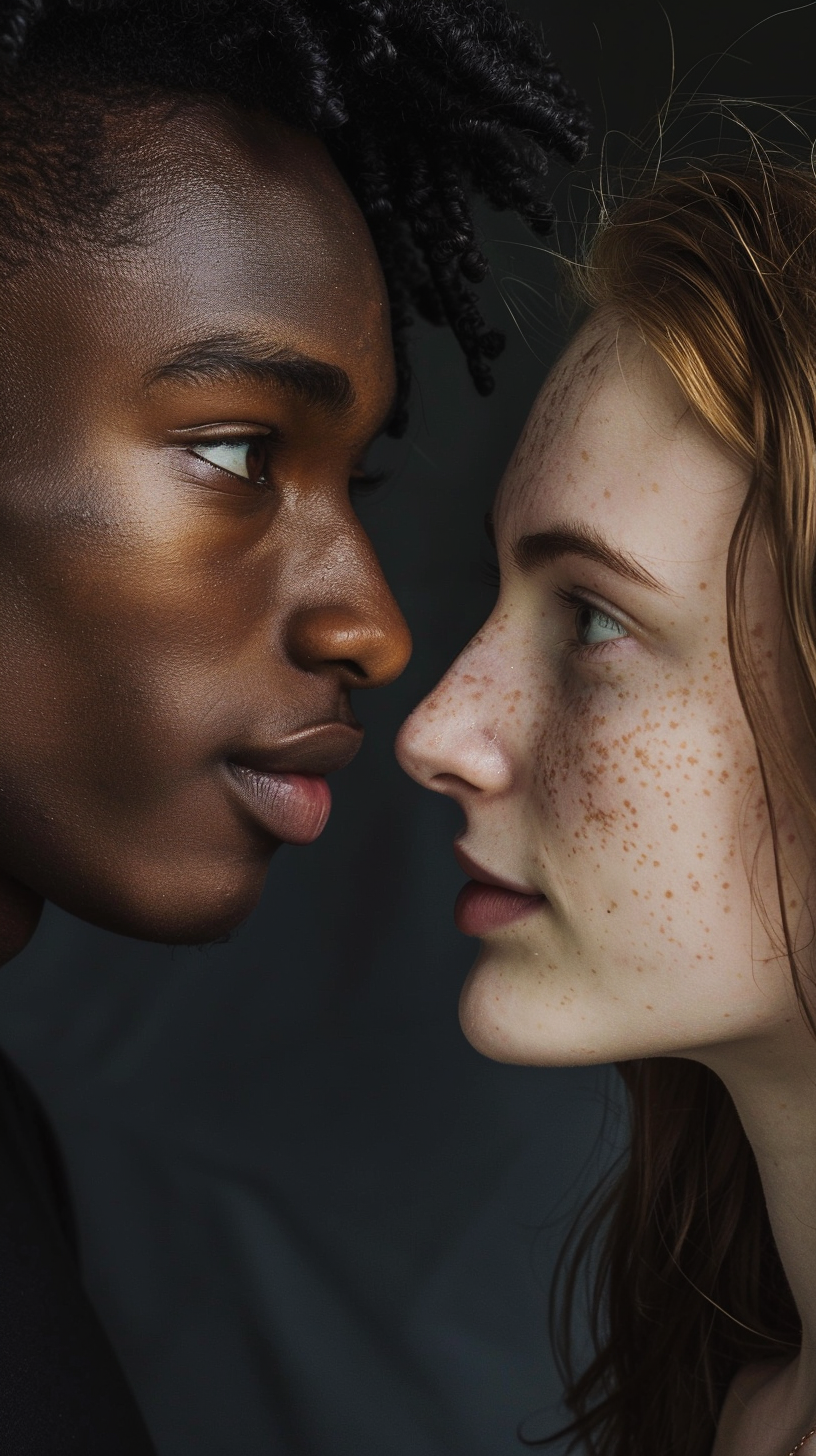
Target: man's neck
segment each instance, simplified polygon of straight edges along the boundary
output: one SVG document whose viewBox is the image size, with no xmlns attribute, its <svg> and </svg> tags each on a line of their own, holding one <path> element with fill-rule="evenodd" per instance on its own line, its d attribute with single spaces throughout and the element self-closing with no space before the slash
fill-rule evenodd
<svg viewBox="0 0 816 1456">
<path fill-rule="evenodd" d="M 35 932 L 43 907 L 43 901 L 40 896 L 4 873 L 0 871 L 0 965 L 4 964 L 18 954 L 27 944 Z"/>
</svg>

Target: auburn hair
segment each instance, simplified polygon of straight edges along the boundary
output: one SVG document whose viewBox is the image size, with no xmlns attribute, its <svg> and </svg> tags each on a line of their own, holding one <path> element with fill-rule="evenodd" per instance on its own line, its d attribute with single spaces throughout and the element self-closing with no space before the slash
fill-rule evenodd
<svg viewBox="0 0 816 1456">
<path fill-rule="evenodd" d="M 740 696 L 757 745 L 776 852 L 782 939 L 803 1014 L 814 1030 L 808 975 L 787 923 L 773 805 L 776 791 L 788 793 L 816 835 L 814 776 L 805 770 L 816 735 L 816 184 L 812 170 L 754 160 L 662 174 L 605 216 L 577 273 L 580 296 L 593 308 L 609 307 L 657 351 L 699 417 L 748 471 L 749 488 L 730 546 L 727 573 L 730 654 Z M 756 1360 L 793 1358 L 799 1348 L 802 1328 L 773 1238 L 755 1159 L 729 1094 L 713 1072 L 689 1059 L 655 1058 L 620 1065 L 630 1113 L 630 1144 L 624 1163 L 596 1192 L 562 1253 L 554 1294 L 554 1338 L 572 1420 L 558 1435 L 595 1456 L 709 1456 L 727 1388 L 739 1367 Z M 751 650 L 743 605 L 746 560 L 759 536 L 766 540 L 778 581 L 801 713 L 795 732 L 770 711 Z M 577 1299 L 587 1289 L 594 1356 L 579 1374 L 573 1356 Z"/>
</svg>

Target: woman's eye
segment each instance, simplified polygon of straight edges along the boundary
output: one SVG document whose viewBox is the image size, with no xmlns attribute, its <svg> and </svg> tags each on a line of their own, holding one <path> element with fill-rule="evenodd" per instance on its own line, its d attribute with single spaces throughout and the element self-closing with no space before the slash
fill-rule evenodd
<svg viewBox="0 0 816 1456">
<path fill-rule="evenodd" d="M 263 482 L 263 470 L 265 453 L 263 438 L 248 439 L 202 443 L 190 447 L 192 453 L 216 466 L 230 474 L 246 480 L 254 484 Z"/>
<path fill-rule="evenodd" d="M 615 619 L 598 609 L 584 604 L 576 611 L 576 632 L 581 645 L 593 645 L 608 642 L 628 635 L 624 627 Z"/>
</svg>

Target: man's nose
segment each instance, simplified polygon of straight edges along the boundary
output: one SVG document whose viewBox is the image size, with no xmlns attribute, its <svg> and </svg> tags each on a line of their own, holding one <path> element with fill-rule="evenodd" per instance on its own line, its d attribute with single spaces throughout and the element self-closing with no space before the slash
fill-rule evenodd
<svg viewBox="0 0 816 1456">
<path fill-rule="evenodd" d="M 372 688 L 386 685 L 399 676 L 410 658 L 412 644 L 409 628 L 385 580 L 370 544 L 366 537 L 352 554 L 343 553 L 343 579 L 332 586 L 332 582 L 322 583 L 321 600 L 302 604 L 290 615 L 287 631 L 287 649 L 292 660 L 308 671 L 339 671 L 343 685 L 349 688 Z"/>
</svg>

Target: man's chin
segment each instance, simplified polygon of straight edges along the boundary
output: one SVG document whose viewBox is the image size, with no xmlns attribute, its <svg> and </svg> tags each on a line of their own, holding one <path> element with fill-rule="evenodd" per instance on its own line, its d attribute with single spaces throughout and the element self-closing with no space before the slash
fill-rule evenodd
<svg viewBox="0 0 816 1456">
<path fill-rule="evenodd" d="M 97 894 L 72 894 L 69 886 L 50 897 L 62 909 L 91 924 L 123 936 L 161 944 L 200 946 L 223 940 L 235 931 L 256 908 L 264 887 L 268 863 L 227 876 L 218 876 L 208 882 L 208 877 L 192 876 L 184 882 L 176 876 L 172 884 L 165 878 L 159 883 L 131 885 L 126 890 L 113 888 Z"/>
</svg>

